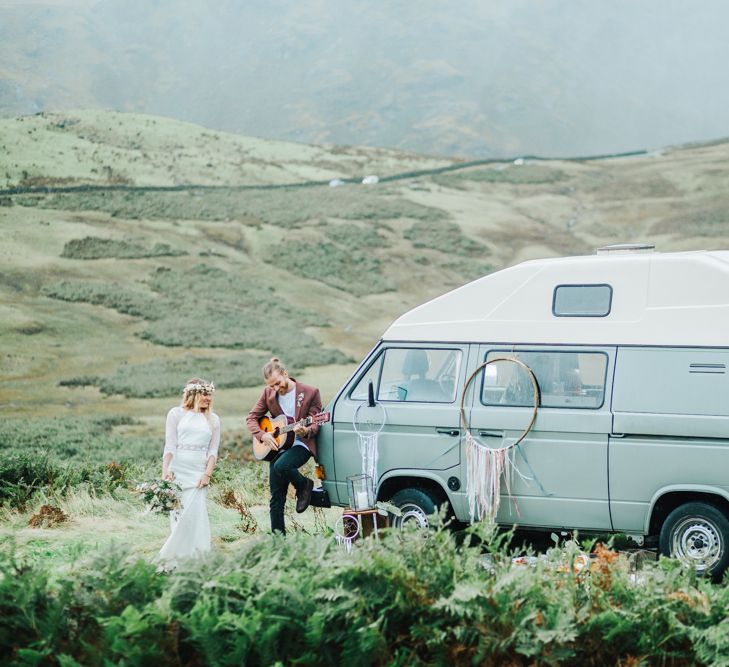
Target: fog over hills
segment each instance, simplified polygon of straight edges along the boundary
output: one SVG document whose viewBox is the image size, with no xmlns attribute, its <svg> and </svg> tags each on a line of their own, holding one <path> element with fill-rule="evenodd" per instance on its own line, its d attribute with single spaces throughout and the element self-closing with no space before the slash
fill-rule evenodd
<svg viewBox="0 0 729 667">
<path fill-rule="evenodd" d="M 213 5 L 195 0 L 0 0 L 0 115 L 7 116 L 73 108 L 102 108 L 158 114 L 249 135 L 305 142 L 380 146 L 451 156 L 580 155 L 621 151 L 729 136 L 729 42 L 725 34 L 729 19 L 729 4 L 716 0 L 696 4 L 669 0 L 594 2 L 579 0 L 486 2 L 482 0 L 367 3 L 312 1 L 305 2 L 221 0 Z"/>
</svg>

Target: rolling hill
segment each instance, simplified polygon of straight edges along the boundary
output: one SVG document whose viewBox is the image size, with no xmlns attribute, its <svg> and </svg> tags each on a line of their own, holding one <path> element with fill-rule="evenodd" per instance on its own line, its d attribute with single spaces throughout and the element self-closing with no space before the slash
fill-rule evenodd
<svg viewBox="0 0 729 667">
<path fill-rule="evenodd" d="M 690 146 L 639 156 L 598 160 L 498 162 L 442 170 L 449 162 L 391 150 L 310 146 L 246 138 L 158 117 L 102 112 L 70 112 L 0 120 L 0 190 L 0 334 L 3 383 L 0 387 L 0 414 L 3 418 L 70 415 L 130 415 L 141 420 L 141 428 L 157 428 L 186 378 L 194 374 L 212 377 L 218 386 L 217 409 L 236 429 L 258 391 L 260 366 L 274 352 L 288 362 L 295 374 L 321 386 L 325 399 L 331 396 L 395 317 L 410 307 L 487 272 L 533 257 L 589 253 L 610 242 L 650 241 L 660 250 L 729 247 L 729 142 Z M 349 182 L 339 187 L 311 183 L 337 177 L 357 180 L 372 172 L 384 177 L 416 172 L 420 174 L 369 186 Z M 22 194 L 9 194 L 8 187 L 26 187 Z"/>
</svg>

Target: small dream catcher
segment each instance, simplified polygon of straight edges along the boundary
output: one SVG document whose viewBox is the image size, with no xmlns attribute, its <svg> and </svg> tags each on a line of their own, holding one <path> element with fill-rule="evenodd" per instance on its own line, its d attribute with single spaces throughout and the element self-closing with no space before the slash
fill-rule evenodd
<svg viewBox="0 0 729 667">
<path fill-rule="evenodd" d="M 378 462 L 378 448 L 379 434 L 382 430 L 386 422 L 386 410 L 381 404 L 373 402 L 369 403 L 361 403 L 355 411 L 352 422 L 354 430 L 358 437 L 358 447 L 360 452 L 362 464 L 362 474 L 370 477 L 373 482 L 373 490 L 377 490 L 378 476 L 377 472 Z"/>
<path fill-rule="evenodd" d="M 353 543 L 360 533 L 360 522 L 356 516 L 349 514 L 343 514 L 337 521 L 334 528 L 335 538 L 338 545 L 344 548 L 347 553 L 351 553 Z"/>
<path fill-rule="evenodd" d="M 514 357 L 498 357 L 484 362 L 475 369 L 466 382 L 461 400 L 460 411 L 461 422 L 466 433 L 467 494 L 471 521 L 480 520 L 486 516 L 493 521 L 499 508 L 501 493 L 501 481 L 503 477 L 508 495 L 511 496 L 511 488 L 514 471 L 521 476 L 514 462 L 514 456 L 517 447 L 526 437 L 534 425 L 540 400 L 540 389 L 534 372 L 525 363 Z M 498 362 L 508 362 L 516 364 L 527 373 L 533 392 L 533 411 L 528 425 L 516 441 L 504 447 L 498 448 L 490 448 L 475 438 L 471 432 L 465 416 L 464 405 L 468 387 L 477 374 L 488 366 Z"/>
</svg>

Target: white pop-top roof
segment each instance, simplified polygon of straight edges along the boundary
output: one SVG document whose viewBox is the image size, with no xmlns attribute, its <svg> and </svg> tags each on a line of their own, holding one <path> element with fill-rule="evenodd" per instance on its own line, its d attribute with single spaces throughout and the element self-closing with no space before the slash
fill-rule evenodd
<svg viewBox="0 0 729 667">
<path fill-rule="evenodd" d="M 701 251 L 668 253 L 619 251 L 594 255 L 528 261 L 483 277 L 432 300 L 402 315 L 385 332 L 383 339 L 391 341 L 438 341 L 542 344 L 720 346 L 729 348 L 729 251 Z M 612 287 L 611 313 L 604 317 L 556 317 L 552 311 L 555 286 L 564 285 L 607 284 Z"/>
</svg>

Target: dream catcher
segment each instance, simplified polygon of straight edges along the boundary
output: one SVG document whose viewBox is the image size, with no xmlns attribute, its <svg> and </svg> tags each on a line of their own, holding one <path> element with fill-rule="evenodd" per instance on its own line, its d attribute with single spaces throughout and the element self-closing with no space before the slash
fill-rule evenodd
<svg viewBox="0 0 729 667">
<path fill-rule="evenodd" d="M 371 478 L 373 483 L 373 489 L 377 490 L 378 475 L 377 471 L 378 461 L 378 448 L 379 434 L 382 430 L 386 422 L 386 411 L 382 405 L 372 401 L 368 403 L 361 403 L 355 411 L 352 422 L 354 430 L 358 437 L 358 444 L 362 465 L 362 474 Z"/>
<path fill-rule="evenodd" d="M 345 514 L 337 520 L 334 528 L 335 538 L 338 545 L 344 549 L 347 553 L 351 553 L 353 543 L 360 533 L 360 524 L 357 517 L 349 514 Z"/>
<path fill-rule="evenodd" d="M 507 493 L 510 497 L 514 472 L 523 477 L 516 467 L 514 460 L 516 449 L 530 431 L 536 419 L 540 398 L 539 386 L 533 371 L 523 362 L 513 357 L 499 357 L 487 361 L 479 365 L 467 380 L 462 396 L 460 410 L 461 422 L 466 433 L 467 494 L 471 521 L 480 520 L 485 517 L 494 520 L 500 504 L 502 478 L 506 487 Z M 490 448 L 473 436 L 465 417 L 464 404 L 468 387 L 476 375 L 488 366 L 499 362 L 508 362 L 516 364 L 525 371 L 530 382 L 533 395 L 533 410 L 531 418 L 526 428 L 517 440 L 507 446 L 499 448 Z"/>
</svg>

